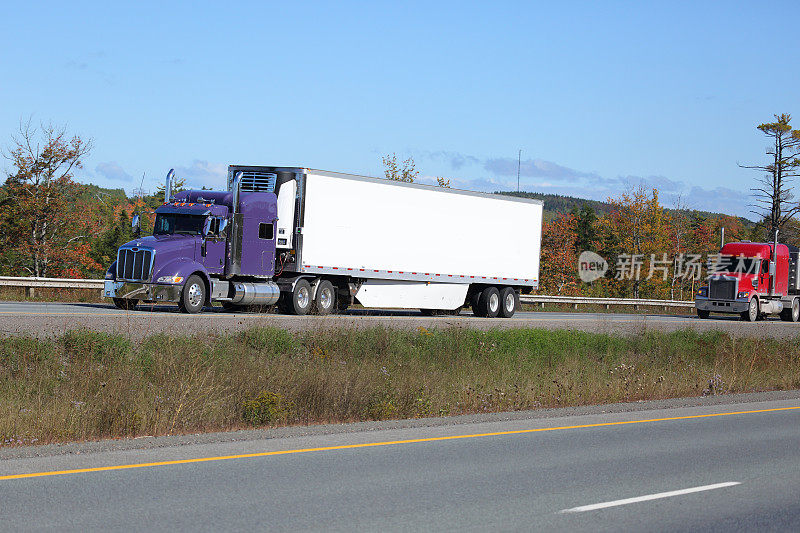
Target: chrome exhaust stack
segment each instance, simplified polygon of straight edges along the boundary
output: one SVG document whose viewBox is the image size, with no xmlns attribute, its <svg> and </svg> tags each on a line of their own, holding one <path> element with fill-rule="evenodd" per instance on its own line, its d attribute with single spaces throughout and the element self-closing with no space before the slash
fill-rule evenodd
<svg viewBox="0 0 800 533">
<path fill-rule="evenodd" d="M 243 176 L 243 172 L 238 171 L 235 175 L 233 180 L 231 184 L 231 190 L 233 194 L 232 203 L 232 215 L 236 215 L 238 211 L 241 182 Z"/>
<path fill-rule="evenodd" d="M 769 271 L 770 279 L 769 292 L 771 297 L 774 297 L 776 292 L 776 282 L 775 278 L 776 274 L 777 254 L 778 238 L 778 230 L 776 230 L 774 236 L 774 240 L 772 248 L 772 252 L 769 265 Z"/>
<path fill-rule="evenodd" d="M 174 169 L 170 169 L 166 177 L 165 186 L 164 199 L 164 203 L 170 203 L 171 199 L 172 180 L 174 176 Z"/>
</svg>

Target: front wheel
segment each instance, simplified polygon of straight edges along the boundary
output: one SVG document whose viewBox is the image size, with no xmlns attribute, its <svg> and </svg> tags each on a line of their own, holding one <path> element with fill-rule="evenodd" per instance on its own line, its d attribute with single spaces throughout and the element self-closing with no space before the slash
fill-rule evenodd
<svg viewBox="0 0 800 533">
<path fill-rule="evenodd" d="M 759 311 L 759 307 L 757 298 L 752 298 L 749 303 L 748 310 L 742 313 L 741 314 L 741 319 L 745 321 L 751 322 L 755 322 L 758 318 Z"/>
<path fill-rule="evenodd" d="M 206 287 L 202 278 L 197 275 L 191 275 L 186 282 L 183 288 L 179 302 L 179 308 L 183 313 L 195 314 L 201 311 L 206 301 Z"/>
<path fill-rule="evenodd" d="M 697 316 L 701 319 L 708 319 L 710 315 L 710 311 L 706 310 L 697 309 Z"/>
</svg>

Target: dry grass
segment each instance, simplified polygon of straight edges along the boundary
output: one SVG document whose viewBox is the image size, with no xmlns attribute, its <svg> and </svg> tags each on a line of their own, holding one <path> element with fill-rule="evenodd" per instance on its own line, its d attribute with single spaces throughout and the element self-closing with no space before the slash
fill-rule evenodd
<svg viewBox="0 0 800 533">
<path fill-rule="evenodd" d="M 170 337 L 157 335 L 136 344 L 122 336 L 75 330 L 52 342 L 17 336 L 0 338 L 0 443 L 8 445 L 235 429 L 241 427 L 338 422 L 527 409 L 760 390 L 800 388 L 800 348 L 795 341 L 733 338 L 723 333 L 647 332 L 632 337 L 565 331 L 527 329 L 484 332 L 462 329 L 404 331 L 379 328 L 367 330 L 331 330 L 293 335 L 279 329 L 261 328 L 223 336 Z"/>
<path fill-rule="evenodd" d="M 85 302 L 89 303 L 108 302 L 111 300 L 103 298 L 100 289 L 78 289 L 56 288 L 35 288 L 33 298 L 28 297 L 24 288 L 20 287 L 0 287 L 0 300 L 15 301 L 68 302 Z"/>
</svg>

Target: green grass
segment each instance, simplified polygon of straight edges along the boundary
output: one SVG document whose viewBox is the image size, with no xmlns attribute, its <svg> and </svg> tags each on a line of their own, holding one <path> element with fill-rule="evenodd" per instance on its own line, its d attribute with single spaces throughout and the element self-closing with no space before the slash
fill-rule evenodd
<svg viewBox="0 0 800 533">
<path fill-rule="evenodd" d="M 156 335 L 135 344 L 123 336 L 83 330 L 71 331 L 55 341 L 16 336 L 0 337 L 0 443 L 7 445 L 225 430 L 249 427 L 422 417 L 568 406 L 764 390 L 800 388 L 800 348 L 795 340 L 733 338 L 722 332 L 699 333 L 689 330 L 667 333 L 645 331 L 636 336 L 531 329 L 480 331 L 458 328 L 408 331 L 379 328 L 369 329 L 338 329 L 292 334 L 276 328 L 256 328 L 228 335 L 210 333 L 193 337 Z"/>
</svg>

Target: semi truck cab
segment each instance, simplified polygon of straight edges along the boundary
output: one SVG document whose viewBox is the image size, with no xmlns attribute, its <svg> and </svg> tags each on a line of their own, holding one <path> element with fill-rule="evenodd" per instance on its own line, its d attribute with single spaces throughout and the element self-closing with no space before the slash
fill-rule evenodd
<svg viewBox="0 0 800 533">
<path fill-rule="evenodd" d="M 800 317 L 800 290 L 798 272 L 798 249 L 777 243 L 777 235 L 774 243 L 734 242 L 725 244 L 720 251 L 718 264 L 710 265 L 711 272 L 706 285 L 701 287 L 694 298 L 698 316 L 703 319 L 708 318 L 711 312 L 739 314 L 743 320 L 754 321 L 770 314 L 779 314 L 783 320 L 796 322 Z"/>
</svg>

